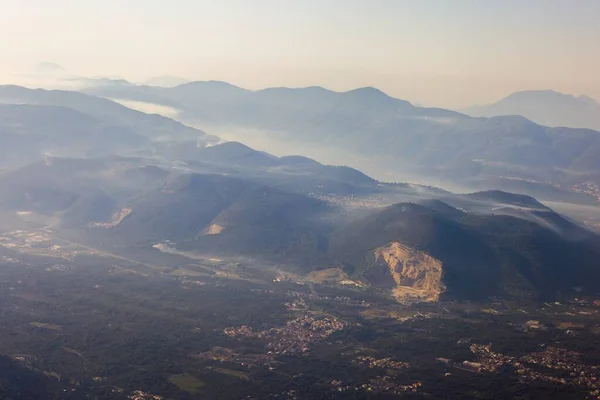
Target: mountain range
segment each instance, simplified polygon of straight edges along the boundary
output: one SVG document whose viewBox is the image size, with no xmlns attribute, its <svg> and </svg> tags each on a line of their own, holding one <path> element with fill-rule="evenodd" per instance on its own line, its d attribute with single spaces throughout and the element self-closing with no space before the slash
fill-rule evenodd
<svg viewBox="0 0 600 400">
<path fill-rule="evenodd" d="M 82 159 L 52 158 L 0 175 L 0 210 L 5 213 L 17 212 L 29 221 L 50 221 L 58 232 L 93 247 L 116 252 L 124 251 L 153 252 L 158 244 L 177 251 L 209 255 L 213 257 L 252 257 L 299 274 L 327 268 L 339 268 L 354 280 L 361 281 L 378 290 L 390 290 L 399 298 L 437 299 L 442 296 L 476 300 L 490 295 L 554 297 L 571 293 L 575 290 L 598 291 L 600 244 L 598 236 L 557 214 L 533 198 L 497 191 L 460 195 L 407 185 L 384 185 L 361 178 L 353 184 L 371 188 L 376 197 L 386 195 L 393 204 L 386 207 L 368 205 L 350 207 L 338 200 L 351 198 L 357 202 L 368 197 L 335 195 L 335 188 L 342 186 L 333 184 L 328 196 L 318 196 L 306 182 L 306 174 L 318 180 L 326 167 L 312 161 L 312 170 L 303 170 L 303 174 L 288 173 L 289 185 L 285 188 L 279 184 L 278 170 L 263 170 L 262 176 L 195 172 L 141 158 L 108 157 Z M 326 179 L 348 183 L 346 174 L 334 174 Z"/>
<path fill-rule="evenodd" d="M 491 295 L 554 298 L 579 291 L 597 292 L 600 238 L 530 196 L 491 189 L 461 195 L 425 185 L 383 182 L 349 166 L 325 165 L 305 156 L 276 156 L 235 141 L 227 142 L 169 118 L 137 112 L 110 100 L 76 92 L 33 90 L 6 85 L 0 89 L 0 131 L 3 156 L 0 177 L 0 214 L 13 224 L 52 226 L 58 235 L 96 249 L 150 258 L 164 250 L 222 258 L 243 257 L 301 275 L 326 269 L 336 269 L 353 282 L 399 298 L 433 301 L 441 298 L 480 299 Z M 520 117 L 474 118 L 446 110 L 419 108 L 370 87 L 340 94 L 320 88 L 280 89 L 252 92 L 213 81 L 160 89 L 179 92 L 194 108 L 179 108 L 186 115 L 205 115 L 213 124 L 226 119 L 230 111 L 232 124 L 275 127 L 291 148 L 300 141 L 360 154 L 380 166 L 388 162 L 446 172 L 444 176 L 477 175 L 529 166 L 562 165 L 539 149 L 551 148 L 565 160 L 578 159 L 580 168 L 599 169 L 586 151 L 594 151 L 597 131 L 549 129 Z M 507 151 L 512 165 L 496 156 Z M 381 140 L 381 146 L 368 145 L 368 140 Z M 592 141 L 588 149 L 580 147 L 584 140 Z M 466 156 L 473 158 L 468 166 L 461 164 Z M 424 153 L 433 158 L 425 163 Z M 157 88 L 142 87 L 153 93 Z M 164 105 L 183 107 L 173 102 Z M 488 161 L 473 161 L 476 156 Z"/>
<path fill-rule="evenodd" d="M 563 200 L 573 195 L 573 186 L 590 181 L 599 184 L 600 134 L 594 130 L 543 126 L 517 115 L 476 118 L 450 110 L 416 107 L 406 101 L 393 98 L 374 88 L 363 88 L 341 93 L 318 87 L 298 88 L 273 88 L 251 91 L 222 82 L 190 82 L 171 88 L 127 85 L 91 88 L 87 92 L 107 98 L 132 100 L 168 106 L 179 110 L 177 118 L 189 124 L 222 133 L 239 132 L 240 141 L 249 142 L 255 139 L 274 143 L 283 150 L 299 149 L 307 154 L 318 152 L 321 159 L 360 168 L 382 180 L 395 180 L 399 177 L 408 177 L 418 181 L 485 189 L 500 188 L 529 194 L 546 199 Z M 596 201 L 593 196 L 588 201 Z"/>
<path fill-rule="evenodd" d="M 51 106 L 65 107 L 113 125 L 121 125 L 130 129 L 140 135 L 155 141 L 188 140 L 199 140 L 209 142 L 217 139 L 207 135 L 203 132 L 159 115 L 143 113 L 123 106 L 112 101 L 78 92 L 61 90 L 28 89 L 23 87 L 11 85 L 0 86 L 0 104 Z"/>
<path fill-rule="evenodd" d="M 108 122 L 74 110 L 75 109 L 59 106 L 17 104 L 0 104 L 0 140 L 3 144 L 0 148 L 0 167 L 22 166 L 49 155 L 68 157 L 69 156 L 93 156 L 148 151 L 152 150 L 151 141 L 145 136 L 137 132 L 129 126 Z"/>
<path fill-rule="evenodd" d="M 516 92 L 492 104 L 470 107 L 460 111 L 475 117 L 489 117 L 507 115 L 520 115 L 538 124 L 551 127 L 560 127 L 583 128 L 600 130 L 600 104 L 595 100 L 587 96 L 574 96 L 551 90 L 533 90 Z"/>
</svg>

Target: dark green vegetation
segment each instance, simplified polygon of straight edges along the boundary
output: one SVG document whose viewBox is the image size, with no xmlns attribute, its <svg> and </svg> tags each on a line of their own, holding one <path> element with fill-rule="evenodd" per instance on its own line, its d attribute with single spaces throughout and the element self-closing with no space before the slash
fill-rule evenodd
<svg viewBox="0 0 600 400">
<path fill-rule="evenodd" d="M 247 257 L 281 264 L 290 271 L 305 273 L 318 269 L 341 267 L 355 279 L 361 279 L 362 272 L 369 264 L 376 248 L 397 242 L 428 254 L 443 263 L 443 280 L 452 298 L 480 299 L 493 295 L 554 297 L 573 294 L 575 286 L 594 294 L 598 289 L 600 242 L 598 236 L 561 217 L 531 197 L 496 191 L 459 195 L 403 185 L 383 185 L 349 169 L 340 174 L 331 174 L 332 167 L 302 161 L 285 173 L 287 185 L 280 184 L 281 170 L 254 169 L 255 174 L 242 172 L 249 167 L 230 167 L 230 175 L 213 174 L 208 167 L 187 165 L 200 172 L 187 172 L 149 159 L 107 157 L 85 160 L 52 158 L 14 171 L 0 178 L 0 184 L 6 189 L 0 196 L 0 207 L 10 212 L 28 212 L 25 218 L 33 222 L 57 226 L 64 237 L 98 248 L 121 252 L 136 249 L 142 252 L 154 251 L 151 246 L 163 245 L 176 250 L 220 258 L 232 256 Z M 201 151 L 229 153 L 231 146 L 219 145 Z M 382 204 L 368 205 L 369 196 L 386 196 Z M 344 196 L 348 186 L 370 194 Z M 280 165 L 288 160 L 262 154 L 275 164 Z M 442 200 L 427 200 L 420 197 L 423 193 Z M 386 208 L 379 208 L 387 202 L 402 201 Z M 247 149 L 241 155 L 255 155 L 253 150 Z M 238 153 L 239 145 L 232 145 Z"/>
<path fill-rule="evenodd" d="M 218 139 L 166 118 L 137 112 L 105 99 L 74 92 L 34 90 L 0 86 L 0 102 L 20 105 L 0 105 L 0 320 L 0 399 L 219 399 L 486 398 L 580 398 L 600 389 L 597 380 L 599 322 L 597 304 L 592 302 L 599 289 L 599 237 L 531 197 L 497 190 L 461 195 L 422 185 L 381 183 L 350 167 L 324 165 L 303 156 L 277 157 L 236 142 L 216 144 Z M 377 157 L 377 163 L 411 162 L 418 166 L 476 178 L 506 171 L 503 165 L 549 170 L 548 157 L 559 157 L 556 165 L 581 172 L 596 147 L 591 141 L 589 154 L 565 136 L 589 139 L 590 132 L 559 132 L 514 119 L 473 119 L 449 111 L 418 108 L 370 88 L 337 94 L 322 89 L 249 91 L 214 82 L 179 86 L 172 91 L 196 106 L 182 109 L 184 118 L 198 118 L 198 106 L 206 109 L 201 119 L 217 124 L 229 114 L 231 123 L 276 130 L 293 146 L 301 130 L 305 140 L 379 157 L 381 149 L 393 152 L 393 158 Z M 440 303 L 404 305 L 416 293 L 435 301 L 442 292 Z M 145 96 L 155 89 L 139 87 Z M 503 151 L 515 156 L 506 162 Z M 580 190 L 594 191 L 592 183 Z M 560 341 L 561 349 L 547 346 Z"/>
<path fill-rule="evenodd" d="M 167 398 L 196 399 L 284 398 L 331 399 L 396 398 L 401 396 L 377 389 L 378 377 L 389 376 L 386 384 L 398 388 L 420 382 L 417 391 L 402 394 L 410 398 L 454 398 L 473 399 L 584 398 L 589 391 L 580 386 L 553 384 L 542 380 L 522 381 L 512 369 L 480 373 L 464 371 L 436 361 L 436 357 L 478 361 L 469 349 L 470 343 L 492 344 L 494 351 L 515 357 L 540 351 L 540 346 L 560 342 L 560 347 L 584 353 L 583 363 L 593 365 L 600 362 L 597 308 L 565 304 L 540 311 L 541 304 L 504 302 L 477 306 L 466 303 L 443 302 L 437 305 L 402 306 L 370 292 L 320 286 L 309 287 L 290 282 L 268 283 L 260 268 L 252 267 L 255 282 L 192 276 L 177 276 L 164 272 L 179 266 L 173 261 L 161 271 L 119 259 L 80 255 L 71 261 L 61 260 L 62 269 L 55 269 L 57 259 L 21 255 L 2 249 L 0 256 L 21 259 L 20 263 L 3 261 L 0 270 L 0 290 L 2 305 L 0 312 L 0 396 L 4 399 L 126 399 L 138 390 Z M 224 335 L 225 328 L 248 325 L 255 331 L 279 329 L 289 321 L 305 315 L 336 317 L 348 325 L 327 338 L 310 343 L 306 352 L 267 356 L 269 338 Z M 399 370 L 357 364 L 358 356 L 407 362 L 409 366 Z M 549 328 L 533 332 L 523 332 L 519 326 L 532 318 Z M 558 327 L 567 320 L 575 326 L 574 335 Z M 302 299 L 305 303 L 304 310 L 291 309 L 287 304 Z M 498 315 L 481 312 L 482 307 L 496 308 Z M 552 370 L 539 368 L 545 374 L 553 374 Z M 576 315 L 581 309 L 587 315 Z"/>
<path fill-rule="evenodd" d="M 384 244 L 398 242 L 425 252 L 443 263 L 443 279 L 448 289 L 448 295 L 463 298 L 485 298 L 494 294 L 522 296 L 534 293 L 551 297 L 559 293 L 572 293 L 575 286 L 583 287 L 592 292 L 599 290 L 594 283 L 600 278 L 597 262 L 600 257 L 598 237 L 560 218 L 550 210 L 539 211 L 535 214 L 545 225 L 508 215 L 483 215 L 475 213 L 462 213 L 448 206 L 441 208 L 438 202 L 436 209 L 408 203 L 394 205 L 338 229 L 331 235 L 329 251 L 336 259 L 341 260 L 352 270 L 365 267 L 370 251 Z M 552 220 L 556 217 L 565 223 L 561 228 Z"/>
</svg>

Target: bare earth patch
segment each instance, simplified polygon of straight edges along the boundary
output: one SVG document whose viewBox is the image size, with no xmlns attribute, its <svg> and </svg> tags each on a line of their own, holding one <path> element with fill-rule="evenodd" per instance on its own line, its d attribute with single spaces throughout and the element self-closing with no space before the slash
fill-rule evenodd
<svg viewBox="0 0 600 400">
<path fill-rule="evenodd" d="M 204 230 L 203 235 L 217 235 L 221 233 L 222 233 L 225 228 L 223 226 L 216 224 L 212 224 Z"/>
<path fill-rule="evenodd" d="M 393 295 L 400 300 L 414 299 L 424 301 L 438 301 L 441 293 L 445 290 L 445 286 L 442 281 L 442 263 L 438 260 L 421 251 L 416 250 L 403 245 L 397 242 L 394 242 L 387 246 L 375 249 L 375 265 L 383 266 L 387 267 L 395 285 L 392 289 Z"/>
</svg>

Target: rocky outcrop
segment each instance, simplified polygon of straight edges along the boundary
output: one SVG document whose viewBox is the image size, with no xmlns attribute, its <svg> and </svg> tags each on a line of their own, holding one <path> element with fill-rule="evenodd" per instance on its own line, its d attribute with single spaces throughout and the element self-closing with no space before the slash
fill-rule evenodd
<svg viewBox="0 0 600 400">
<path fill-rule="evenodd" d="M 113 215 L 110 222 L 97 223 L 93 223 L 92 225 L 93 227 L 112 228 L 117 226 L 126 218 L 132 213 L 132 209 L 130 208 L 123 208 L 123 209 Z"/>
<path fill-rule="evenodd" d="M 442 279 L 443 271 L 441 262 L 425 253 L 393 241 L 387 246 L 377 248 L 374 253 L 375 261 L 365 272 L 363 276 L 372 286 L 391 289 L 393 294 L 400 300 L 437 301 L 445 289 Z"/>
<path fill-rule="evenodd" d="M 213 224 L 209 226 L 204 230 L 203 235 L 217 235 L 221 233 L 225 228 L 222 226 L 217 224 Z"/>
</svg>

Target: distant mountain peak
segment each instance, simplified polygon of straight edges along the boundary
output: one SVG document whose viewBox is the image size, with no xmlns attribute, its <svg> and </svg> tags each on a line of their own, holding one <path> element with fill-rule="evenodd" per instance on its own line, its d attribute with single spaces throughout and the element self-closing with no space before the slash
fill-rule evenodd
<svg viewBox="0 0 600 400">
<path fill-rule="evenodd" d="M 482 191 L 469 194 L 468 196 L 475 199 L 491 201 L 526 207 L 543 210 L 549 210 L 547 207 L 532 197 L 527 195 L 512 193 L 499 190 L 489 190 L 485 191 Z"/>
<path fill-rule="evenodd" d="M 321 86 L 310 86 L 305 88 L 306 90 L 318 92 L 329 92 L 329 90 Z"/>
<path fill-rule="evenodd" d="M 344 92 L 344 94 L 349 95 L 354 95 L 372 99 L 394 99 L 388 95 L 384 92 L 376 88 L 372 87 L 362 87 Z"/>
<path fill-rule="evenodd" d="M 390 96 L 384 92 L 376 88 L 372 87 L 363 87 L 355 89 L 342 93 L 345 95 L 353 96 L 358 99 L 366 101 L 372 103 L 385 103 L 398 105 L 399 104 L 412 107 L 411 103 L 405 100 L 398 99 Z"/>
<path fill-rule="evenodd" d="M 286 156 L 280 157 L 280 161 L 284 164 L 288 165 L 303 166 L 318 166 L 322 165 L 318 162 L 314 160 L 307 157 L 296 155 L 289 155 L 291 156 Z"/>
<path fill-rule="evenodd" d="M 348 93 L 359 93 L 373 95 L 389 97 L 388 95 L 379 89 L 378 89 L 374 87 L 361 87 L 345 92 Z"/>
<path fill-rule="evenodd" d="M 566 94 L 554 90 L 549 89 L 545 90 L 525 90 L 515 92 L 494 103 L 486 105 L 469 107 L 462 112 L 475 117 L 487 117 L 513 115 L 521 115 L 538 124 L 553 127 L 561 127 L 584 128 L 600 130 L 600 104 L 590 96 Z"/>
<path fill-rule="evenodd" d="M 255 151 L 255 150 L 248 146 L 240 142 L 236 141 L 225 141 L 227 142 L 220 143 L 210 147 L 216 148 L 217 147 L 221 149 L 236 149 L 243 150 L 249 152 Z"/>
<path fill-rule="evenodd" d="M 511 94 L 499 101 L 504 101 L 510 99 L 526 99 L 547 100 L 551 99 L 564 100 L 574 100 L 572 101 L 582 100 L 586 99 L 596 101 L 591 98 L 587 96 L 583 95 L 578 96 L 570 94 L 563 93 L 552 89 L 547 89 L 543 90 L 528 90 L 518 91 Z"/>
<path fill-rule="evenodd" d="M 586 102 L 591 105 L 593 105 L 597 107 L 600 107 L 600 105 L 597 100 L 594 99 L 586 95 L 580 95 L 578 98 L 578 99 Z"/>
<path fill-rule="evenodd" d="M 243 91 L 247 91 L 247 89 L 242 88 L 224 81 L 212 80 L 206 81 L 193 81 L 181 84 L 176 86 L 177 88 L 186 87 L 203 87 L 210 88 L 208 87 L 218 88 L 222 88 L 220 89 L 226 88 L 238 90 Z"/>
</svg>

